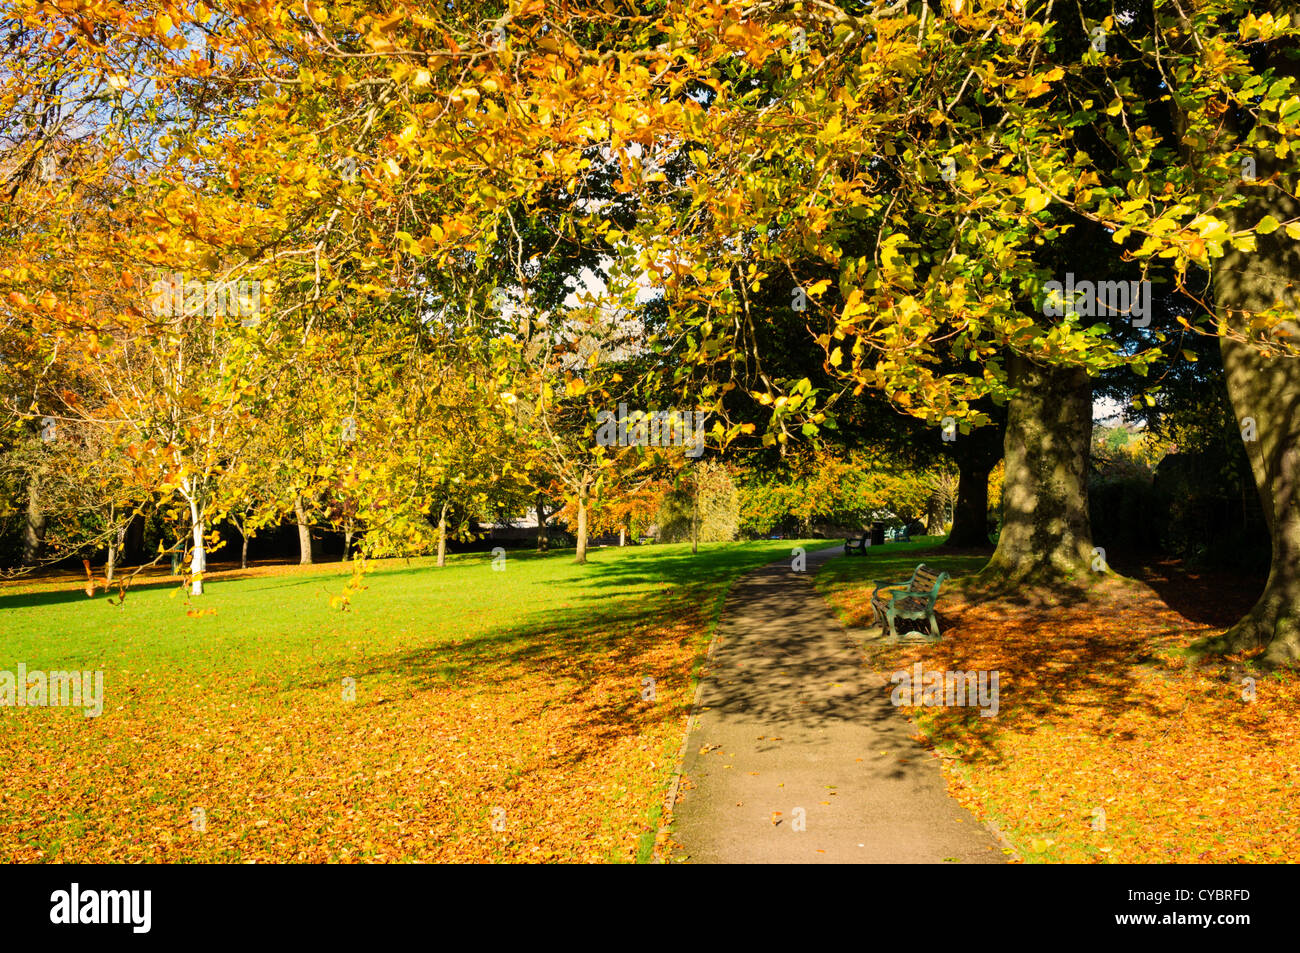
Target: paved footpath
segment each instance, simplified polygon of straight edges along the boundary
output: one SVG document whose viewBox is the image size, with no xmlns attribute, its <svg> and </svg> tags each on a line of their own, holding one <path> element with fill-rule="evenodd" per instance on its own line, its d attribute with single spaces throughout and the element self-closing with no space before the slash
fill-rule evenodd
<svg viewBox="0 0 1300 953">
<path fill-rule="evenodd" d="M 910 738 L 915 728 L 889 701 L 888 680 L 867 670 L 860 649 L 861 632 L 851 636 L 813 587 L 811 574 L 843 548 L 809 552 L 806 573 L 793 573 L 788 559 L 747 574 L 733 586 L 725 605 L 716 650 L 703 686 L 702 711 L 691 726 L 668 860 L 701 863 L 1002 863 L 1006 859 L 991 832 L 947 794 L 937 758 Z"/>
</svg>

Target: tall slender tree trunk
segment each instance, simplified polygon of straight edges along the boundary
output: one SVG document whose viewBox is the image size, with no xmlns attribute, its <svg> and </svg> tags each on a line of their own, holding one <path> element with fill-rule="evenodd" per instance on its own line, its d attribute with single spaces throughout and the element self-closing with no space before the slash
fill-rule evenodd
<svg viewBox="0 0 1300 953">
<path fill-rule="evenodd" d="M 38 480 L 36 474 L 32 474 L 28 487 L 28 495 L 23 537 L 22 562 L 24 566 L 34 566 L 39 560 L 46 530 L 46 519 L 41 506 Z"/>
<path fill-rule="evenodd" d="M 585 474 L 581 479 L 578 496 L 577 507 L 577 545 L 576 562 L 580 564 L 585 563 L 586 559 L 588 539 L 588 508 L 589 478 Z"/>
<path fill-rule="evenodd" d="M 345 544 L 343 551 L 342 561 L 346 561 L 351 553 L 354 530 L 350 522 L 345 528 L 344 537 Z"/>
<path fill-rule="evenodd" d="M 313 564 L 311 532 L 300 495 L 294 495 L 294 511 L 297 525 L 300 547 L 300 565 Z"/>
<path fill-rule="evenodd" d="M 246 569 L 247 567 L 247 556 L 249 539 L 246 532 L 241 532 L 242 539 L 241 546 L 241 570 Z"/>
<path fill-rule="evenodd" d="M 437 567 L 445 567 L 447 529 L 446 514 L 449 505 L 444 501 L 441 508 L 438 527 Z"/>
<path fill-rule="evenodd" d="M 189 502 L 192 525 L 192 549 L 190 570 L 191 576 L 191 594 L 196 595 L 203 595 L 203 574 L 206 570 L 206 556 L 204 538 L 204 521 L 195 501 L 192 496 Z"/>
<path fill-rule="evenodd" d="M 700 527 L 699 508 L 700 485 L 698 475 L 693 483 L 692 496 L 692 554 L 698 554 L 698 547 Z"/>
<path fill-rule="evenodd" d="M 123 550 L 127 528 L 124 524 L 115 529 L 107 548 L 107 555 L 105 571 L 105 583 L 112 583 L 119 555 Z M 115 521 L 116 509 L 114 506 L 110 511 L 110 522 Z"/>
<path fill-rule="evenodd" d="M 1216 306 L 1227 333 L 1219 335 L 1228 392 L 1244 438 L 1247 453 L 1271 538 L 1271 567 L 1263 592 L 1249 613 L 1209 646 L 1224 652 L 1264 648 L 1264 662 L 1279 665 L 1300 659 L 1300 358 L 1264 355 L 1248 340 L 1233 340 L 1231 335 L 1250 337 L 1249 313 L 1267 310 L 1280 301 L 1291 312 L 1292 334 L 1285 337 L 1295 346 L 1300 303 L 1295 286 L 1300 272 L 1300 246 L 1280 228 L 1268 235 L 1256 234 L 1257 249 L 1248 253 L 1225 246 L 1225 255 L 1216 264 L 1213 277 Z M 1229 223 L 1231 230 L 1252 229 L 1267 213 L 1284 222 L 1300 217 L 1300 203 L 1272 185 L 1247 186 L 1248 200 Z M 1259 176 L 1262 182 L 1272 173 L 1271 162 L 1261 161 Z M 1296 178 L 1291 174 L 1290 189 L 1294 191 Z"/>
<path fill-rule="evenodd" d="M 1091 383 L 1083 369 L 1038 366 L 1013 353 L 1006 363 L 1016 394 L 1009 403 L 1004 449 L 1006 471 L 1003 489 L 1003 524 L 996 549 L 984 573 L 1008 583 L 1054 584 L 1087 574 L 1093 559 L 1087 492 L 1087 476 L 1092 426 Z"/>
<path fill-rule="evenodd" d="M 538 524 L 537 547 L 537 552 L 546 552 L 549 548 L 549 533 L 547 523 L 549 516 L 546 512 L 542 495 L 538 493 L 536 500 L 536 512 Z"/>
</svg>

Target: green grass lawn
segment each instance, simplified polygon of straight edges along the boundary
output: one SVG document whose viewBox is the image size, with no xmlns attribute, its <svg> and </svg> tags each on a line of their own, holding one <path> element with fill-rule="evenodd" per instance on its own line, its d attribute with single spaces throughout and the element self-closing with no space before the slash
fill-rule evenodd
<svg viewBox="0 0 1300 953">
<path fill-rule="evenodd" d="M 175 578 L 132 588 L 120 609 L 72 584 L 0 586 L 0 670 L 103 670 L 106 697 L 100 718 L 58 708 L 0 708 L 0 754 L 7 776 L 0 802 L 0 861 L 646 859 L 659 807 L 681 740 L 694 670 L 728 586 L 740 573 L 789 553 L 798 540 L 703 545 L 695 557 L 687 545 L 596 549 L 582 567 L 567 554 L 508 553 L 504 571 L 493 571 L 490 555 L 456 556 L 440 571 L 427 559 L 376 562 L 346 613 L 330 607 L 351 576 L 346 566 L 283 567 L 208 580 L 206 595 L 190 599 Z M 655 678 L 655 701 L 642 700 L 644 678 Z M 355 701 L 344 700 L 344 679 L 355 679 Z"/>
</svg>

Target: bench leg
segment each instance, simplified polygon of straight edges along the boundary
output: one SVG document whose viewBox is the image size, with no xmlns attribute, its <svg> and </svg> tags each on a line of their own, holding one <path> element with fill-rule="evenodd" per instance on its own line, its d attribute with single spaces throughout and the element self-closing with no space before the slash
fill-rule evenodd
<svg viewBox="0 0 1300 953">
<path fill-rule="evenodd" d="M 928 620 L 928 624 L 930 635 L 933 640 L 939 640 L 941 634 L 937 619 L 933 611 L 931 611 Z"/>
</svg>

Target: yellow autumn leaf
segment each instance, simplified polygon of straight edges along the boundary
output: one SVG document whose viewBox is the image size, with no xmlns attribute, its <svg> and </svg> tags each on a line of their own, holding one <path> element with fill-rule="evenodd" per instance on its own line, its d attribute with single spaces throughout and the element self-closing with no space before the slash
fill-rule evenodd
<svg viewBox="0 0 1300 953">
<path fill-rule="evenodd" d="M 1049 204 L 1049 197 L 1036 187 L 1032 187 L 1025 190 L 1023 197 L 1026 211 L 1031 214 L 1037 213 L 1042 210 Z"/>
<path fill-rule="evenodd" d="M 850 294 L 845 304 L 842 314 L 842 318 L 846 319 L 850 319 L 866 311 L 866 305 L 862 303 L 862 297 L 860 289 L 855 288 Z"/>
</svg>

